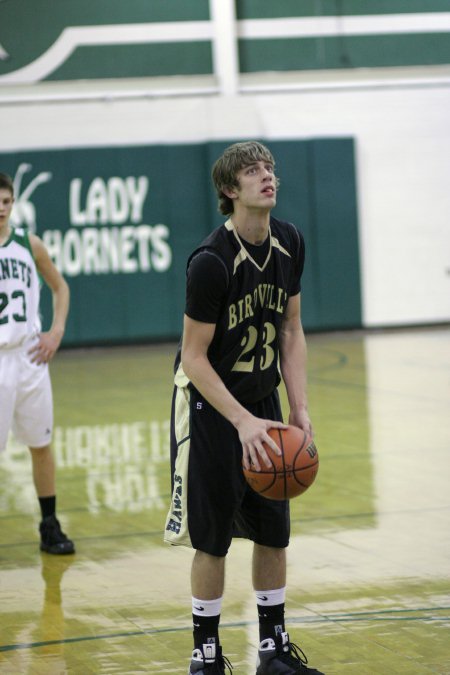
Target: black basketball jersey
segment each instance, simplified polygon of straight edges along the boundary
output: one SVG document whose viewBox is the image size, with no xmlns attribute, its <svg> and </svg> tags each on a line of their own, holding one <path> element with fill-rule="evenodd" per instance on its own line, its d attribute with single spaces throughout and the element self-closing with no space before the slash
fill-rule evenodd
<svg viewBox="0 0 450 675">
<path fill-rule="evenodd" d="M 204 320 L 216 324 L 214 336 L 208 351 L 208 359 L 230 392 L 242 403 L 254 403 L 268 396 L 281 381 L 278 366 L 279 344 L 279 332 L 289 297 L 299 293 L 305 253 L 303 237 L 293 225 L 271 217 L 266 260 L 260 262 L 256 261 L 238 235 L 230 220 L 212 232 L 191 255 L 187 264 L 188 278 L 190 263 L 202 252 L 210 253 L 208 264 L 217 265 L 217 277 L 220 281 L 220 291 L 216 299 L 215 319 L 204 318 L 201 305 L 196 307 L 196 297 L 187 297 L 186 314 L 195 320 Z M 182 370 L 180 363 L 181 350 L 179 348 L 175 363 L 176 385 L 185 387 L 189 382 Z M 213 280 L 211 274 L 202 280 L 206 290 Z"/>
</svg>

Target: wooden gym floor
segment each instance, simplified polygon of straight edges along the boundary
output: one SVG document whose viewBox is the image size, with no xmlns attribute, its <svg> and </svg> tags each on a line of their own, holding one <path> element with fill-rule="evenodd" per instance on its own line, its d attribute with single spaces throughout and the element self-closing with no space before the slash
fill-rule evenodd
<svg viewBox="0 0 450 675">
<path fill-rule="evenodd" d="M 310 406 L 321 463 L 317 481 L 307 493 L 292 502 L 292 542 L 289 550 L 287 624 L 292 640 L 302 646 L 312 664 L 329 675 L 450 674 L 450 327 L 405 331 L 308 335 Z M 191 551 L 162 544 L 162 532 L 169 500 L 168 435 L 172 363 L 175 345 L 62 351 L 52 365 L 56 422 L 54 447 L 58 468 L 58 506 L 63 527 L 76 542 L 77 554 L 63 559 L 39 553 L 37 530 L 39 515 L 31 481 L 28 451 L 12 441 L 0 460 L 0 674 L 186 674 L 192 648 L 189 579 Z M 221 634 L 224 651 L 234 666 L 233 674 L 253 675 L 258 638 L 255 605 L 250 583 L 251 543 L 235 540 L 229 555 Z"/>
</svg>

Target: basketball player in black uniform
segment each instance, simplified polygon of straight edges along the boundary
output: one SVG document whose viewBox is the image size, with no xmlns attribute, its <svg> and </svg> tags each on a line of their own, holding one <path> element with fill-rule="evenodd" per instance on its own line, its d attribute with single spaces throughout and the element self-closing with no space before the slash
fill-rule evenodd
<svg viewBox="0 0 450 675">
<path fill-rule="evenodd" d="M 243 476 L 242 465 L 271 466 L 262 442 L 281 453 L 266 431 L 272 427 L 284 427 L 277 388 L 281 378 L 278 363 L 287 391 L 290 410 L 288 422 L 312 433 L 306 398 L 306 345 L 300 318 L 300 282 L 304 261 L 304 239 L 293 225 L 270 217 L 276 202 L 277 181 L 274 171 L 274 160 L 268 148 L 255 141 L 231 145 L 213 166 L 213 179 L 219 198 L 219 209 L 230 219 L 210 234 L 188 259 L 186 303 L 182 343 L 176 359 L 171 434 L 172 500 L 166 523 L 165 539 L 168 543 L 191 546 L 195 549 L 191 575 L 194 648 L 188 674 L 219 675 L 232 668 L 219 643 L 219 623 L 224 585 L 225 559 L 233 536 L 246 537 L 254 542 L 252 573 L 259 618 L 260 643 L 256 668 L 257 675 L 295 674 L 321 675 L 318 670 L 307 668 L 304 653 L 291 642 L 285 629 L 286 551 L 290 535 L 289 502 L 268 500 L 250 489 Z"/>
</svg>

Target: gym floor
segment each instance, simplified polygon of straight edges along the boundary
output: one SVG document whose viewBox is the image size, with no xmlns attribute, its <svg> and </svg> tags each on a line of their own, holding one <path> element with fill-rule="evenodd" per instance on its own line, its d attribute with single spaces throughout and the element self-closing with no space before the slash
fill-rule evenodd
<svg viewBox="0 0 450 675">
<path fill-rule="evenodd" d="M 305 650 L 311 665 L 329 675 L 450 674 L 450 326 L 423 329 L 317 334 L 308 335 L 310 408 L 321 465 L 315 484 L 292 502 L 292 539 L 288 554 L 288 587 L 286 620 L 291 639 Z M 64 529 L 77 545 L 76 555 L 59 558 L 38 552 L 39 511 L 31 479 L 28 451 L 12 439 L 0 459 L 0 674 L 185 674 L 192 648 L 189 578 L 192 551 L 163 545 L 162 534 L 169 501 L 168 437 L 174 344 L 165 345 L 61 351 L 51 366 L 55 403 L 54 450 L 58 468 L 58 513 Z M 224 652 L 234 666 L 233 674 L 254 675 L 258 630 L 250 573 L 251 543 L 236 539 L 229 554 L 221 633 Z"/>
</svg>

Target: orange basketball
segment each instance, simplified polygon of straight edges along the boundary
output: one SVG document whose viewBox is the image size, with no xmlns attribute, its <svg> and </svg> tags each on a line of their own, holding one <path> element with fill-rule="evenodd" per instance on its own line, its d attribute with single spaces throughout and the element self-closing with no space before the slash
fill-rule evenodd
<svg viewBox="0 0 450 675">
<path fill-rule="evenodd" d="M 314 481 L 319 467 L 319 461 L 317 449 L 312 438 L 304 431 L 297 427 L 290 425 L 286 429 L 270 428 L 268 433 L 282 451 L 280 456 L 276 455 L 268 445 L 263 444 L 273 466 L 269 468 L 260 460 L 261 471 L 257 471 L 253 466 L 248 469 L 243 468 L 244 474 L 248 483 L 256 492 L 270 499 L 279 500 L 291 499 L 305 492 Z"/>
</svg>

